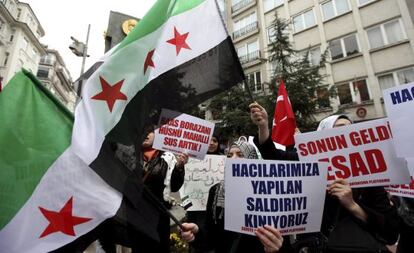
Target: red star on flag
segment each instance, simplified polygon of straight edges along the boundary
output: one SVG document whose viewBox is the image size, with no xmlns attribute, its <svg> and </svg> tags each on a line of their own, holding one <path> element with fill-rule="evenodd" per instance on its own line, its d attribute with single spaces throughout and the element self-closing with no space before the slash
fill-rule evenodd
<svg viewBox="0 0 414 253">
<path fill-rule="evenodd" d="M 189 34 L 189 32 L 188 32 L 184 34 L 180 34 L 177 30 L 175 26 L 174 29 L 174 38 L 171 39 L 167 41 L 167 42 L 176 46 L 176 51 L 177 55 L 178 55 L 182 48 L 191 49 L 187 43 L 186 44 L 186 40 Z"/>
<path fill-rule="evenodd" d="M 100 80 L 102 89 L 102 92 L 99 93 L 92 97 L 92 99 L 99 100 L 104 100 L 106 101 L 110 111 L 111 113 L 116 100 L 127 100 L 127 96 L 123 93 L 120 91 L 122 86 L 125 79 L 122 80 L 117 82 L 117 83 L 112 86 L 108 84 L 108 83 L 104 78 L 100 76 Z"/>
<path fill-rule="evenodd" d="M 152 57 L 155 51 L 155 49 L 154 49 L 150 51 L 149 51 L 146 57 L 144 65 L 144 74 L 146 73 L 147 69 L 149 66 L 154 67 L 155 67 L 154 62 L 153 63 Z"/>
<path fill-rule="evenodd" d="M 61 232 L 67 235 L 75 236 L 74 226 L 90 221 L 93 218 L 78 217 L 72 215 L 73 197 L 71 197 L 59 212 L 49 210 L 39 207 L 40 210 L 49 222 L 49 224 L 40 236 L 39 239 L 53 233 L 57 232 Z"/>
</svg>

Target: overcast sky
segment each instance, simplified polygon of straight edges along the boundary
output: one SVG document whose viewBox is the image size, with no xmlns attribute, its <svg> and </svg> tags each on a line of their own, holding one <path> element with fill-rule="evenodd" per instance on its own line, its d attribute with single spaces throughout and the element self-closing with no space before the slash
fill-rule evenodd
<svg viewBox="0 0 414 253">
<path fill-rule="evenodd" d="M 115 11 L 140 18 L 142 18 L 149 9 L 155 2 L 155 0 L 78 0 L 22 0 L 30 5 L 42 26 L 45 32 L 45 36 L 39 40 L 50 48 L 58 50 L 64 60 L 67 67 L 71 74 L 73 80 L 78 79 L 81 69 L 82 57 L 77 57 L 68 48 L 71 42 L 70 35 L 81 41 L 86 42 L 88 24 L 91 24 L 91 30 L 89 40 L 88 53 L 90 56 L 86 61 L 85 71 L 104 54 L 104 31 L 107 29 L 110 10 Z"/>
</svg>

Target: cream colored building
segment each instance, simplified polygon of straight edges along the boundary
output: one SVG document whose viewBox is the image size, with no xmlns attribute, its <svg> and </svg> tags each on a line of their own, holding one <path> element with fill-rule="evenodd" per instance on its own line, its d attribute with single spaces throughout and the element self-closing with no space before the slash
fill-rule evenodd
<svg viewBox="0 0 414 253">
<path fill-rule="evenodd" d="M 0 0 L 0 78 L 5 85 L 13 76 L 17 72 L 23 67 L 36 74 L 41 56 L 45 54 L 45 50 L 40 43 L 39 40 L 45 33 L 30 5 L 16 0 Z"/>
<path fill-rule="evenodd" d="M 328 75 L 322 88 L 318 95 L 325 98 L 325 103 L 321 100 L 319 111 L 316 116 L 318 120 L 327 115 L 334 113 L 339 109 L 344 111 L 357 121 L 371 119 L 385 116 L 381 90 L 388 87 L 414 81 L 414 0 L 227 0 L 225 13 L 227 26 L 248 79 L 252 84 L 252 90 L 259 94 L 266 94 L 266 85 L 271 81 L 272 65 L 269 61 L 268 45 L 273 36 L 270 27 L 276 11 L 279 17 L 292 21 L 289 33 L 290 38 L 295 49 L 301 51 L 311 50 L 310 57 L 312 62 L 318 62 L 322 53 L 328 48 L 330 56 L 323 72 Z M 338 89 L 338 98 L 327 100 L 324 90 L 333 85 Z"/>
<path fill-rule="evenodd" d="M 46 54 L 41 57 L 37 73 L 37 77 L 67 108 L 73 112 L 74 110 L 76 99 L 76 93 L 72 85 L 72 79 L 61 56 L 58 51 L 51 49 L 46 48 Z"/>
</svg>

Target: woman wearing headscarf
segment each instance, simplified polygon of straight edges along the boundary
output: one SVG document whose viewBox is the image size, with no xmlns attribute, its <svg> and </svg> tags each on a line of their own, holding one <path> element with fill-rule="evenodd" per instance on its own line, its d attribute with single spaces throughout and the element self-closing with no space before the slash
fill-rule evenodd
<svg viewBox="0 0 414 253">
<path fill-rule="evenodd" d="M 206 220 L 206 211 L 187 211 L 186 214 L 186 222 L 191 223 L 199 224 L 199 226 L 200 226 L 202 230 Z M 195 244 L 190 244 L 189 249 L 189 253 L 203 253 L 208 251 L 207 249 L 208 247 L 205 236 L 205 234 L 199 234 L 197 239 L 197 243 Z M 214 133 L 210 141 L 208 148 L 207 154 L 210 155 L 223 155 L 220 151 L 220 140 L 218 134 Z"/>
<path fill-rule="evenodd" d="M 283 252 L 282 247 L 283 239 L 278 230 L 270 226 L 259 227 L 256 232 L 257 237 L 224 230 L 224 201 L 225 195 L 224 180 L 214 185 L 210 190 L 207 205 L 207 215 L 204 229 L 199 229 L 198 225 L 193 223 L 183 223 L 185 230 L 181 232 L 183 239 L 190 242 L 197 238 L 197 234 L 204 233 L 207 239 L 208 250 L 214 250 L 215 253 L 244 252 L 250 252 L 259 253 L 264 252 L 268 253 L 273 252 Z M 236 158 L 257 159 L 258 155 L 253 145 L 243 141 L 235 141 L 230 147 L 227 158 Z"/>
<path fill-rule="evenodd" d="M 392 206 L 383 187 L 372 187 L 352 189 L 346 180 L 338 179 L 329 185 L 325 201 L 323 218 L 321 228 L 321 233 L 300 235 L 295 248 L 302 249 L 307 248 L 308 252 L 327 252 L 331 253 L 350 252 L 362 252 L 366 253 L 375 252 L 389 252 L 385 245 L 395 243 L 398 237 L 398 219 L 396 208 Z M 252 121 L 259 127 L 258 136 L 254 141 L 264 159 L 279 160 L 299 160 L 296 151 L 285 151 L 276 149 L 270 137 L 270 132 L 268 126 L 268 115 L 264 108 L 256 103 L 250 105 Z M 317 131 L 345 126 L 353 123 L 346 115 L 332 115 L 321 121 L 318 127 Z"/>
</svg>

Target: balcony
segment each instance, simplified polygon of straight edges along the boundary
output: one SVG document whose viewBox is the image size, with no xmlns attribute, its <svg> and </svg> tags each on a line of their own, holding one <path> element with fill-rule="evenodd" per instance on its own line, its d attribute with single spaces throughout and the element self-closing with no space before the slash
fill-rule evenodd
<svg viewBox="0 0 414 253">
<path fill-rule="evenodd" d="M 240 56 L 239 59 L 240 60 L 241 64 L 244 64 L 252 62 L 260 59 L 260 50 L 255 50 L 257 51 L 254 51 L 245 55 Z"/>
<path fill-rule="evenodd" d="M 234 32 L 233 33 L 233 39 L 236 39 L 249 33 L 254 31 L 258 29 L 258 22 L 256 21 Z"/>
<path fill-rule="evenodd" d="M 239 10 L 240 10 L 252 3 L 256 1 L 254 0 L 243 0 L 235 4 L 231 7 L 232 14 L 238 11 Z"/>
</svg>

